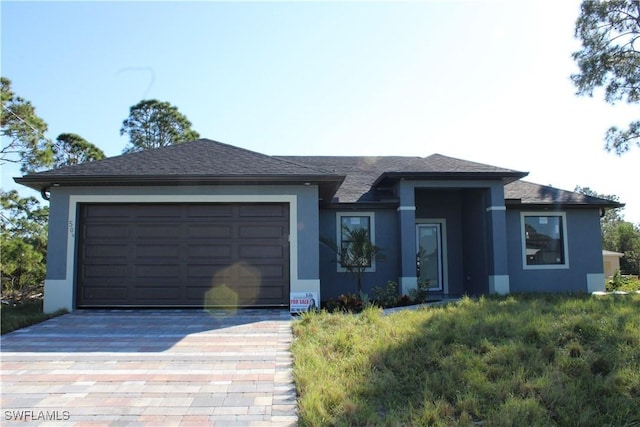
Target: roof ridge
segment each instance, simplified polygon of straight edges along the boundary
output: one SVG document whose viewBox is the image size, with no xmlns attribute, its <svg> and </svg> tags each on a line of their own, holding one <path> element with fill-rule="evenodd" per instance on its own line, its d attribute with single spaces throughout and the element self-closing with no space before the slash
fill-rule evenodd
<svg viewBox="0 0 640 427">
<path fill-rule="evenodd" d="M 307 164 L 298 163 L 290 161 L 289 160 L 280 158 L 277 156 L 267 154 L 241 147 L 218 141 L 207 138 L 201 138 L 191 142 L 200 141 L 204 141 L 213 143 L 235 150 L 242 151 L 280 162 L 281 162 L 301 167 L 314 171 L 324 173 L 332 173 L 334 172 L 313 167 Z"/>
<path fill-rule="evenodd" d="M 414 158 L 419 159 L 424 157 L 413 155 L 414 156 L 402 155 L 278 155 L 275 157 L 310 158 Z"/>
<path fill-rule="evenodd" d="M 279 161 L 298 166 L 304 167 L 318 172 L 335 174 L 335 171 L 332 171 L 328 169 L 322 168 L 320 168 L 306 164 L 292 161 L 288 159 L 282 157 L 303 157 L 301 156 L 282 156 L 275 155 L 271 156 L 268 156 Z"/>
<path fill-rule="evenodd" d="M 131 152 L 123 152 L 116 155 L 105 157 L 102 159 L 79 163 L 41 171 L 30 173 L 27 175 L 36 175 L 50 172 L 55 170 L 55 171 L 75 169 L 83 167 L 90 163 L 95 164 L 106 162 L 106 161 L 111 162 L 123 157 L 137 157 L 141 155 L 150 155 L 147 153 L 174 149 L 177 147 L 196 142 L 207 141 L 218 142 L 204 138 L 198 138 L 198 139 L 176 143 L 157 147 L 153 147 Z"/>
</svg>

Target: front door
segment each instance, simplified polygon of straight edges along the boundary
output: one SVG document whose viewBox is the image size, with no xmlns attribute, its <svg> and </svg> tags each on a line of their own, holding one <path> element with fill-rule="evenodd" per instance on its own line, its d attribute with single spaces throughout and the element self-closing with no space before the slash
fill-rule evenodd
<svg viewBox="0 0 640 427">
<path fill-rule="evenodd" d="M 442 228 L 441 224 L 436 223 L 432 224 L 417 224 L 417 248 L 419 268 L 419 281 L 426 284 L 430 290 L 443 290 L 443 267 L 442 232 Z"/>
</svg>

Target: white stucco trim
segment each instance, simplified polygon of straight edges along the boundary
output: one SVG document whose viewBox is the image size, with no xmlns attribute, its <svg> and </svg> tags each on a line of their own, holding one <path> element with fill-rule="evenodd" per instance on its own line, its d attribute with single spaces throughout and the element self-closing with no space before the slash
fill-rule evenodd
<svg viewBox="0 0 640 427">
<path fill-rule="evenodd" d="M 398 213 L 400 211 L 415 211 L 416 209 L 416 207 L 414 206 L 399 206 L 397 209 Z"/>
<path fill-rule="evenodd" d="M 486 208 L 486 212 L 497 211 L 506 211 L 506 206 L 491 206 Z"/>
<path fill-rule="evenodd" d="M 448 281 L 449 277 L 448 273 L 449 269 L 448 262 L 448 247 L 447 226 L 445 218 L 420 218 L 415 220 L 416 226 L 416 232 L 417 230 L 417 226 L 421 224 L 439 224 L 441 228 L 442 270 L 442 289 L 438 289 L 437 291 L 441 291 L 445 294 L 449 293 Z M 419 249 L 416 247 L 416 254 Z M 417 246 L 417 235 L 416 237 L 416 246 Z"/>
<path fill-rule="evenodd" d="M 375 224 L 375 212 L 371 211 L 340 211 L 336 213 L 336 244 L 339 248 L 341 244 L 342 231 L 341 227 L 342 221 L 342 217 L 369 217 L 370 237 L 371 242 L 375 245 L 376 241 Z M 371 266 L 366 268 L 363 272 L 367 273 L 376 271 L 376 261 L 374 256 L 371 260 Z M 339 257 L 337 254 L 337 272 L 342 273 L 348 273 L 347 269 L 341 266 Z"/>
<path fill-rule="evenodd" d="M 44 294 L 45 296 L 43 304 L 43 313 L 51 313 L 61 309 L 66 309 L 69 311 L 73 311 L 73 297 L 74 295 L 73 280 L 68 278 L 67 279 L 61 280 L 46 279 L 44 283 Z"/>
<path fill-rule="evenodd" d="M 417 289 L 417 277 L 413 276 L 415 277 L 399 277 L 399 280 L 401 295 L 409 295 L 409 292 L 414 289 Z"/>
<path fill-rule="evenodd" d="M 509 294 L 510 290 L 509 275 L 489 275 L 489 294 Z"/>
<path fill-rule="evenodd" d="M 569 238 L 566 212 L 562 211 L 555 212 L 541 211 L 532 211 L 528 212 L 520 212 L 520 219 L 521 255 L 523 270 L 541 270 L 564 269 L 569 269 L 570 267 L 569 247 L 568 242 Z M 525 220 L 526 216 L 545 217 L 543 216 L 554 217 L 562 217 L 562 226 L 564 258 L 564 264 L 529 265 L 527 264 Z"/>
<path fill-rule="evenodd" d="M 66 275 L 64 280 L 48 280 L 51 291 L 47 293 L 47 289 L 45 281 L 45 301 L 52 300 L 45 303 L 46 307 L 60 306 L 72 310 L 74 303 L 73 299 L 74 291 L 74 278 L 76 267 L 77 224 L 76 223 L 78 204 L 83 203 L 257 203 L 261 202 L 270 203 L 289 203 L 290 285 L 291 291 L 298 287 L 298 283 L 302 282 L 298 276 L 298 216 L 297 195 L 268 195 L 260 194 L 238 195 L 184 194 L 172 194 L 170 195 L 69 195 L 69 204 Z"/>
<path fill-rule="evenodd" d="M 606 291 L 605 280 L 605 275 L 602 273 L 596 273 L 594 274 L 587 274 L 586 277 L 587 292 L 590 293 L 597 291 Z"/>
</svg>

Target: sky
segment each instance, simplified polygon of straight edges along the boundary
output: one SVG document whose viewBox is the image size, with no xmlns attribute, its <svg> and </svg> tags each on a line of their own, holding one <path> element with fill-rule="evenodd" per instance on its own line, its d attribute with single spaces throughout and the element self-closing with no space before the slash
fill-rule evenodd
<svg viewBox="0 0 640 427">
<path fill-rule="evenodd" d="M 638 106 L 606 104 L 600 91 L 592 97 L 577 97 L 569 76 L 578 70 L 570 55 L 581 47 L 573 32 L 580 1 L 427 0 L 395 2 L 327 1 L 277 2 L 123 2 L 1 2 L 1 73 L 12 81 L 14 93 L 32 102 L 39 116 L 48 122 L 50 139 L 64 132 L 77 133 L 111 156 L 121 154 L 128 140 L 118 132 L 131 107 L 143 99 L 165 100 L 178 108 L 203 137 L 271 155 L 390 155 L 427 156 L 435 153 L 530 173 L 525 180 L 567 190 L 586 186 L 599 193 L 617 195 L 625 205 L 624 219 L 640 224 L 639 147 L 620 157 L 604 150 L 603 135 L 611 125 L 625 126 L 638 116 Z M 2 165 L 2 188 L 30 191 L 13 183 L 12 177 L 21 175 L 17 167 Z"/>
</svg>

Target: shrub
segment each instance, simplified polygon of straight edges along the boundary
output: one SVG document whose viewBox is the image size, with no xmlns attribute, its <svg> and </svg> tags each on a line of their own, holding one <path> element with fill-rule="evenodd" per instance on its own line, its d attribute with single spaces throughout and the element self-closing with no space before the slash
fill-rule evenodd
<svg viewBox="0 0 640 427">
<path fill-rule="evenodd" d="M 410 290 L 409 297 L 417 304 L 424 303 L 428 301 L 428 290 L 429 292 L 428 282 L 419 281 L 416 289 Z"/>
<path fill-rule="evenodd" d="M 359 312 L 363 309 L 363 304 L 362 300 L 358 294 L 342 294 L 336 299 L 330 299 L 326 305 L 326 309 L 330 312 L 340 311 L 349 312 Z"/>
<path fill-rule="evenodd" d="M 385 287 L 375 287 L 373 291 L 375 298 L 376 303 L 383 307 L 393 307 L 397 306 L 400 299 L 398 292 L 398 286 L 396 282 L 392 281 L 388 281 Z"/>
<path fill-rule="evenodd" d="M 396 306 L 406 306 L 411 305 L 415 303 L 413 299 L 407 295 L 405 294 L 400 297 L 396 304 Z"/>
<path fill-rule="evenodd" d="M 610 292 L 615 291 L 619 291 L 632 292 L 640 289 L 640 279 L 635 276 L 630 276 L 622 275 L 618 269 L 612 278 L 607 281 L 606 286 L 606 290 Z"/>
</svg>

